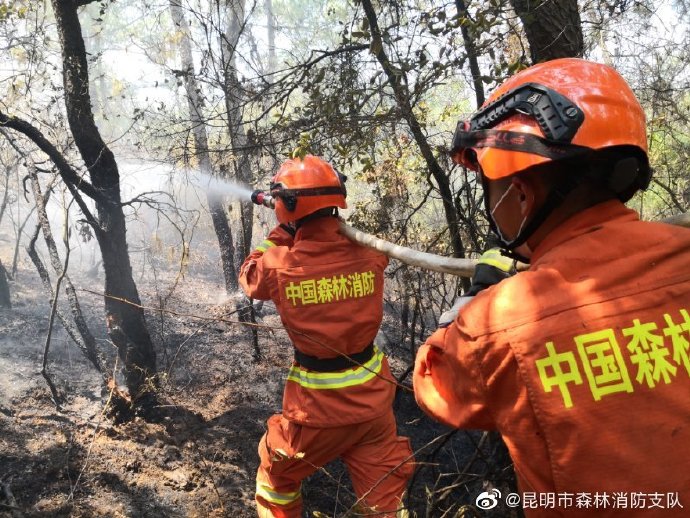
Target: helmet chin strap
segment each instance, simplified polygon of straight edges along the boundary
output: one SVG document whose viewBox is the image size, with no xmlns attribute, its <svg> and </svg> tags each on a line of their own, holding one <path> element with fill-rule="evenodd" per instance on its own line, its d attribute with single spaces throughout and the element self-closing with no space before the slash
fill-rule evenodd
<svg viewBox="0 0 690 518">
<path fill-rule="evenodd" d="M 578 182 L 570 177 L 566 177 L 557 185 L 551 188 L 544 202 L 528 222 L 526 216 L 522 222 L 515 238 L 511 240 L 506 239 L 494 218 L 494 211 L 503 201 L 513 185 L 509 186 L 496 204 L 492 210 L 489 205 L 488 184 L 486 177 L 482 174 L 482 182 L 484 190 L 484 204 L 490 227 L 497 236 L 506 256 L 529 264 L 529 259 L 518 253 L 514 250 L 524 244 L 563 201 L 568 194 L 577 186 Z"/>
</svg>

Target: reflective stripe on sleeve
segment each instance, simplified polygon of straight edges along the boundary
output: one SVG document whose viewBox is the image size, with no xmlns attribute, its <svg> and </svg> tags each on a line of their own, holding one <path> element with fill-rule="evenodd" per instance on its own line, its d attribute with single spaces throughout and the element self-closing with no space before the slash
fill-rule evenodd
<svg viewBox="0 0 690 518">
<path fill-rule="evenodd" d="M 493 250 L 493 249 L 484 253 L 478 261 L 478 264 L 484 264 L 495 267 L 500 270 L 505 272 L 509 272 L 512 266 L 512 261 L 501 254 L 500 250 Z"/>
<path fill-rule="evenodd" d="M 255 249 L 265 253 L 268 248 L 276 246 L 273 242 L 267 239 L 266 239 Z"/>
<path fill-rule="evenodd" d="M 297 365 L 293 365 L 288 373 L 287 380 L 298 383 L 301 387 L 312 389 L 337 389 L 364 384 L 380 373 L 383 365 L 384 353 L 375 347 L 375 352 L 371 359 L 361 366 L 338 372 L 330 373 L 314 372 L 303 369 Z"/>
<path fill-rule="evenodd" d="M 293 492 L 278 492 L 273 487 L 263 484 L 257 483 L 256 490 L 256 495 L 273 504 L 286 506 L 295 502 L 301 497 L 301 490 Z"/>
</svg>

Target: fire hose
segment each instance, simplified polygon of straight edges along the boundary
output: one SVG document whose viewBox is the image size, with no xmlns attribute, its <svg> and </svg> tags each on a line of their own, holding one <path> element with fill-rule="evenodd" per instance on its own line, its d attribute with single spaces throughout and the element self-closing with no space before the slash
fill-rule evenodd
<svg viewBox="0 0 690 518">
<path fill-rule="evenodd" d="M 390 257 L 410 265 L 433 271 L 464 277 L 472 277 L 477 260 L 446 257 L 415 250 L 410 248 L 395 244 L 349 226 L 345 222 L 341 222 L 340 229 L 341 233 L 351 240 L 361 245 L 378 251 Z M 263 191 L 257 190 L 250 195 L 253 203 L 273 209 L 275 204 L 275 199 L 269 194 Z M 663 223 L 690 228 L 690 213 L 684 213 L 660 220 Z"/>
</svg>

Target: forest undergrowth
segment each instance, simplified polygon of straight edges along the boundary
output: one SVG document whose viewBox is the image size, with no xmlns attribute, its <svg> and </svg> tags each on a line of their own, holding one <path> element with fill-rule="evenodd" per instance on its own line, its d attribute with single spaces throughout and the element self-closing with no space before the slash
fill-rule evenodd
<svg viewBox="0 0 690 518">
<path fill-rule="evenodd" d="M 284 374 L 291 361 L 291 347 L 272 303 L 263 304 L 258 317 L 261 361 L 254 361 L 251 334 L 245 327 L 229 323 L 237 318 L 232 298 L 218 296 L 224 291 L 221 283 L 198 274 L 181 279 L 174 293 L 162 303 L 154 283 L 140 282 L 144 306 L 174 308 L 174 313 L 147 311 L 147 320 L 156 343 L 160 377 L 155 415 L 137 416 L 127 422 L 115 423 L 107 414 L 109 390 L 60 328 L 54 328 L 48 369 L 64 402 L 58 411 L 40 371 L 50 309 L 38 280 L 31 270 L 20 270 L 13 283 L 14 307 L 0 314 L 0 517 L 65 517 L 69 516 L 156 517 L 253 516 L 254 475 L 258 462 L 256 448 L 269 416 L 280 410 Z M 409 516 L 490 516 L 474 506 L 474 498 L 487 487 L 508 490 L 513 480 L 509 459 L 495 453 L 496 438 L 479 432 L 452 432 L 424 417 L 409 391 L 399 390 L 394 407 L 401 434 L 410 437 L 419 464 L 407 496 Z M 337 461 L 321 469 L 303 485 L 305 516 L 351 516 L 355 500 L 344 466 Z M 102 330 L 102 300 L 87 291 L 79 292 L 87 318 L 113 367 L 116 353 Z M 398 324 L 387 314 L 378 342 L 390 354 L 393 372 L 399 376 L 410 366 L 391 342 Z M 90 290 L 94 279 L 77 277 L 77 285 Z M 494 516 L 507 516 L 507 509 L 496 508 Z"/>
</svg>

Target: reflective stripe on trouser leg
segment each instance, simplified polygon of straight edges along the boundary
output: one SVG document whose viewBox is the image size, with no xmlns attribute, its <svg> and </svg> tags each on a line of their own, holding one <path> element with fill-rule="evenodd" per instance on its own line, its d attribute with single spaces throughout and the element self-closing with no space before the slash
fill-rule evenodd
<svg viewBox="0 0 690 518">
<path fill-rule="evenodd" d="M 301 481 L 315 471 L 312 466 L 303 462 L 292 444 L 295 426 L 285 420 L 280 413 L 270 417 L 267 423 L 267 430 L 259 444 L 258 450 L 260 462 L 256 478 L 256 492 L 255 497 L 258 514 L 260 518 L 300 518 L 302 513 Z M 288 452 L 293 453 L 292 457 Z"/>
<path fill-rule="evenodd" d="M 279 492 L 269 485 L 257 482 L 256 491 L 256 496 L 261 498 L 274 505 L 287 506 L 291 505 L 298 501 L 301 497 L 301 488 L 293 492 Z"/>
</svg>

